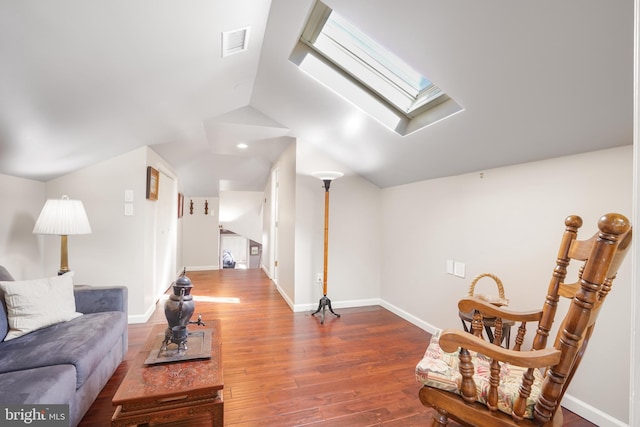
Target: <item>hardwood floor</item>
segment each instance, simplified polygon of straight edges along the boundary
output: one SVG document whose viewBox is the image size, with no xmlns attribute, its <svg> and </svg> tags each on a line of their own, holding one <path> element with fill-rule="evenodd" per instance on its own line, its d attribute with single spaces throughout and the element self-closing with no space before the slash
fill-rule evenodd
<svg viewBox="0 0 640 427">
<path fill-rule="evenodd" d="M 247 270 L 223 270 L 186 273 L 194 284 L 193 293 L 196 303 L 194 318 L 200 313 L 205 323 L 210 319 L 219 318 L 222 323 L 222 355 L 224 374 L 224 425 L 236 427 L 263 426 L 373 426 L 402 427 L 430 425 L 431 411 L 420 404 L 417 394 L 419 387 L 414 375 L 415 366 L 426 350 L 429 334 L 379 306 L 335 310 L 342 315 L 339 319 L 328 313 L 324 325 L 309 312 L 293 313 L 272 284 L 260 269 Z M 129 350 L 126 358 L 96 400 L 81 423 L 81 427 L 108 426 L 113 412 L 111 399 L 154 324 L 166 324 L 162 300 L 148 323 L 129 325 Z M 594 425 L 565 410 L 565 426 L 580 427 Z M 208 426 L 206 418 L 171 424 L 177 426 Z"/>
</svg>

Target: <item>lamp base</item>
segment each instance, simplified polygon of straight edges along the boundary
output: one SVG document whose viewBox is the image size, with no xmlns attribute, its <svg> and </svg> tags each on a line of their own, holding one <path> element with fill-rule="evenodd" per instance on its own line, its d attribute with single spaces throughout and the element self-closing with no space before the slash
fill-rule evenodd
<svg viewBox="0 0 640 427">
<path fill-rule="evenodd" d="M 317 310 L 313 313 L 311 314 L 312 316 L 322 311 L 321 316 L 321 324 L 325 323 L 324 322 L 325 314 L 325 308 L 326 310 L 327 306 L 330 312 L 331 313 L 337 317 L 340 317 L 340 314 L 335 313 L 332 308 L 330 299 L 325 295 L 319 300 L 319 305 Z"/>
</svg>

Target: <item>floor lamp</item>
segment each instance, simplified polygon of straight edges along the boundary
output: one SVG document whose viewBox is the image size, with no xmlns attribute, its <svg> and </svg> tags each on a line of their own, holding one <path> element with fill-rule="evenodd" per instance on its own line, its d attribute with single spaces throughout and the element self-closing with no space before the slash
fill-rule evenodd
<svg viewBox="0 0 640 427">
<path fill-rule="evenodd" d="M 51 199 L 47 200 L 33 229 L 33 234 L 49 234 L 61 236 L 61 257 L 60 268 L 58 275 L 64 274 L 70 271 L 68 264 L 67 235 L 90 234 L 91 228 L 82 202 L 78 200 L 71 200 L 64 194 L 61 199 Z"/>
<path fill-rule="evenodd" d="M 323 171 L 311 173 L 313 176 L 323 181 L 324 185 L 325 193 L 324 227 L 324 257 L 323 280 L 323 296 L 319 302 L 318 308 L 312 315 L 322 312 L 322 317 L 321 324 L 324 324 L 325 310 L 327 307 L 331 313 L 340 318 L 340 315 L 334 312 L 332 308 L 330 299 L 327 296 L 327 277 L 328 255 L 328 239 L 329 217 L 329 190 L 331 181 L 343 176 L 342 172 Z"/>
</svg>

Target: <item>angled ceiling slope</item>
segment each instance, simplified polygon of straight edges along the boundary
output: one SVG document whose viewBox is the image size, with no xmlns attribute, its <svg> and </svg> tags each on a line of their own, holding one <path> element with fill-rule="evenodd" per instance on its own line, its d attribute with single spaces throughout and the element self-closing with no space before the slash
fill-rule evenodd
<svg viewBox="0 0 640 427">
<path fill-rule="evenodd" d="M 403 137 L 391 132 L 344 97 L 305 74 L 289 60 L 315 0 L 198 0 L 179 2 L 93 0 L 22 1 L 0 0 L 0 173 L 45 181 L 143 146 L 150 146 L 174 166 L 188 195 L 216 196 L 220 188 L 263 190 L 272 157 L 295 138 L 298 148 L 308 145 L 381 188 L 486 169 L 631 144 L 633 127 L 633 2 L 593 0 L 515 2 L 510 0 L 445 2 L 430 0 L 325 0 L 326 4 L 430 79 L 464 107 L 464 112 Z M 246 50 L 222 57 L 222 32 L 251 27 Z M 235 151 L 238 141 L 252 146 L 242 153 Z"/>
<path fill-rule="evenodd" d="M 220 191 L 230 190 L 239 191 L 262 191 L 267 180 L 272 164 L 291 142 L 290 130 L 251 107 L 247 106 L 206 120 L 202 124 L 205 143 L 185 151 L 181 143 L 169 143 L 151 147 L 159 154 L 170 161 L 182 180 L 185 193 L 194 196 L 217 196 Z M 245 144 L 242 149 L 238 144 Z"/>
<path fill-rule="evenodd" d="M 632 144 L 633 116 L 633 2 L 609 2 L 598 0 L 519 2 L 500 0 L 488 2 L 443 2 L 428 0 L 322 0 L 366 34 L 425 75 L 461 105 L 464 111 L 404 137 L 390 131 L 339 92 L 318 82 L 289 61 L 315 0 L 273 0 L 250 104 L 291 129 L 299 147 L 303 144 L 312 145 L 379 187 L 385 187 Z"/>
</svg>

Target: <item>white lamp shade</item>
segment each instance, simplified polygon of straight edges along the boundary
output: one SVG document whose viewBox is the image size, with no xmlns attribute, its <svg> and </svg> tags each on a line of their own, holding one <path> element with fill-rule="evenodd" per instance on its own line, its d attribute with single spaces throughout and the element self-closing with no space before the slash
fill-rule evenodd
<svg viewBox="0 0 640 427">
<path fill-rule="evenodd" d="M 91 228 L 82 202 L 78 200 L 70 200 L 66 195 L 59 199 L 51 199 L 47 200 L 34 227 L 33 232 L 35 234 L 69 235 L 84 234 L 91 234 Z"/>
<path fill-rule="evenodd" d="M 320 171 L 316 172 L 313 172 L 311 175 L 316 178 L 323 180 L 323 181 L 328 180 L 330 181 L 341 177 L 344 175 L 342 172 L 330 171 Z"/>
</svg>

